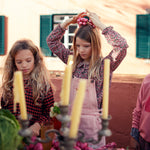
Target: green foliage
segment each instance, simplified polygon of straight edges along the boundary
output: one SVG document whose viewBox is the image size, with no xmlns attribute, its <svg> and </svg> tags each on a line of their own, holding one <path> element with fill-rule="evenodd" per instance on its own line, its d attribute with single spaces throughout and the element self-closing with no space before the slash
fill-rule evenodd
<svg viewBox="0 0 150 150">
<path fill-rule="evenodd" d="M 54 113 L 60 114 L 60 108 L 56 106 L 55 105 L 53 109 Z"/>
<path fill-rule="evenodd" d="M 54 106 L 50 108 L 50 116 L 51 118 L 56 117 L 59 113 L 60 115 L 60 112 L 59 103 L 55 102 L 54 101 Z"/>
<path fill-rule="evenodd" d="M 19 148 L 22 142 L 22 138 L 23 137 L 19 136 L 18 131 L 20 130 L 20 126 L 18 121 L 16 119 L 14 115 L 8 110 L 1 109 L 0 112 L 0 150 L 17 150 L 18 146 Z"/>
</svg>

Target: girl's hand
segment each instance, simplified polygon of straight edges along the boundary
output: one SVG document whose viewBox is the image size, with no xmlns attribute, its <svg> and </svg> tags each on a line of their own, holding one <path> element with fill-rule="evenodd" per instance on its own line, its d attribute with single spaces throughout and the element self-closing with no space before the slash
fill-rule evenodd
<svg viewBox="0 0 150 150">
<path fill-rule="evenodd" d="M 86 12 L 83 12 L 73 17 L 71 22 L 70 23 L 70 24 L 74 24 L 77 23 L 77 19 L 80 18 L 81 18 L 87 15 Z"/>
<path fill-rule="evenodd" d="M 81 17 L 83 17 L 87 15 L 86 12 L 83 12 L 73 17 L 68 19 L 63 23 L 61 25 L 62 28 L 67 28 L 67 26 L 69 26 L 71 24 L 76 24 L 77 23 L 77 19 Z"/>
<path fill-rule="evenodd" d="M 91 19 L 95 26 L 97 26 L 99 23 L 100 21 L 101 23 L 100 18 L 96 13 L 95 13 L 88 10 L 86 10 L 87 14 L 87 16 Z"/>
<path fill-rule="evenodd" d="M 106 26 L 100 21 L 100 17 L 95 13 L 88 10 L 86 10 L 87 14 L 87 15 L 92 21 L 94 25 L 102 30 L 106 28 Z"/>
<path fill-rule="evenodd" d="M 39 136 L 41 127 L 39 123 L 35 122 L 37 123 L 35 123 L 28 128 L 32 131 L 32 136 Z"/>
</svg>

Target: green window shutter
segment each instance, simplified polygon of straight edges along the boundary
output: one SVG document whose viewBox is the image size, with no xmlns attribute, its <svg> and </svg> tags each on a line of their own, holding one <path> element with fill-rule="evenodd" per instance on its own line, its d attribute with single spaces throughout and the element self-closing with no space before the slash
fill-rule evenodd
<svg viewBox="0 0 150 150">
<path fill-rule="evenodd" d="M 40 18 L 40 45 L 41 49 L 45 56 L 51 56 L 53 55 L 48 46 L 47 45 L 46 39 L 49 34 L 53 29 L 53 16 L 51 15 L 41 15 Z"/>
<path fill-rule="evenodd" d="M 137 20 L 136 25 L 136 57 L 141 58 L 149 59 L 150 57 L 150 14 L 146 14 L 142 15 L 136 15 L 136 22 Z"/>
<path fill-rule="evenodd" d="M 0 55 L 4 55 L 5 53 L 5 16 L 0 16 Z"/>
</svg>

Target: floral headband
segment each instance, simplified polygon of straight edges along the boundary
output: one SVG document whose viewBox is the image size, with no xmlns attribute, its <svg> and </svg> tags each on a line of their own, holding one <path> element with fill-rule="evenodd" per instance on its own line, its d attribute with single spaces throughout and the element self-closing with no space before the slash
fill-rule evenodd
<svg viewBox="0 0 150 150">
<path fill-rule="evenodd" d="M 79 18 L 78 17 L 77 22 L 79 26 L 80 28 L 80 26 L 84 26 L 88 24 L 92 26 L 94 29 L 96 27 L 93 23 L 91 19 L 85 18 Z"/>
</svg>

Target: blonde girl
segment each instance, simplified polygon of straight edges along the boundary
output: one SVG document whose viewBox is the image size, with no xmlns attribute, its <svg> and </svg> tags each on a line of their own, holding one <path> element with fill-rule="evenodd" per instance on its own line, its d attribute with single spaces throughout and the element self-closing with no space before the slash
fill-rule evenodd
<svg viewBox="0 0 150 150">
<path fill-rule="evenodd" d="M 13 84 L 14 72 L 17 71 L 22 71 L 23 75 L 25 92 L 25 96 L 27 109 L 27 113 L 32 115 L 32 119 L 31 117 L 30 122 L 29 128 L 33 131 L 33 135 L 37 136 L 40 134 L 41 124 L 46 122 L 50 120 L 49 114 L 50 110 L 50 107 L 53 106 L 54 101 L 52 87 L 48 70 L 46 69 L 41 51 L 31 40 L 27 39 L 23 39 L 15 42 L 10 50 L 5 63 L 2 84 L 2 98 L 1 100 L 3 109 L 9 109 L 16 117 L 17 119 L 20 114 L 20 109 L 18 104 L 17 107 L 16 112 L 14 112 L 13 107 L 14 104 L 13 99 Z"/>
</svg>

